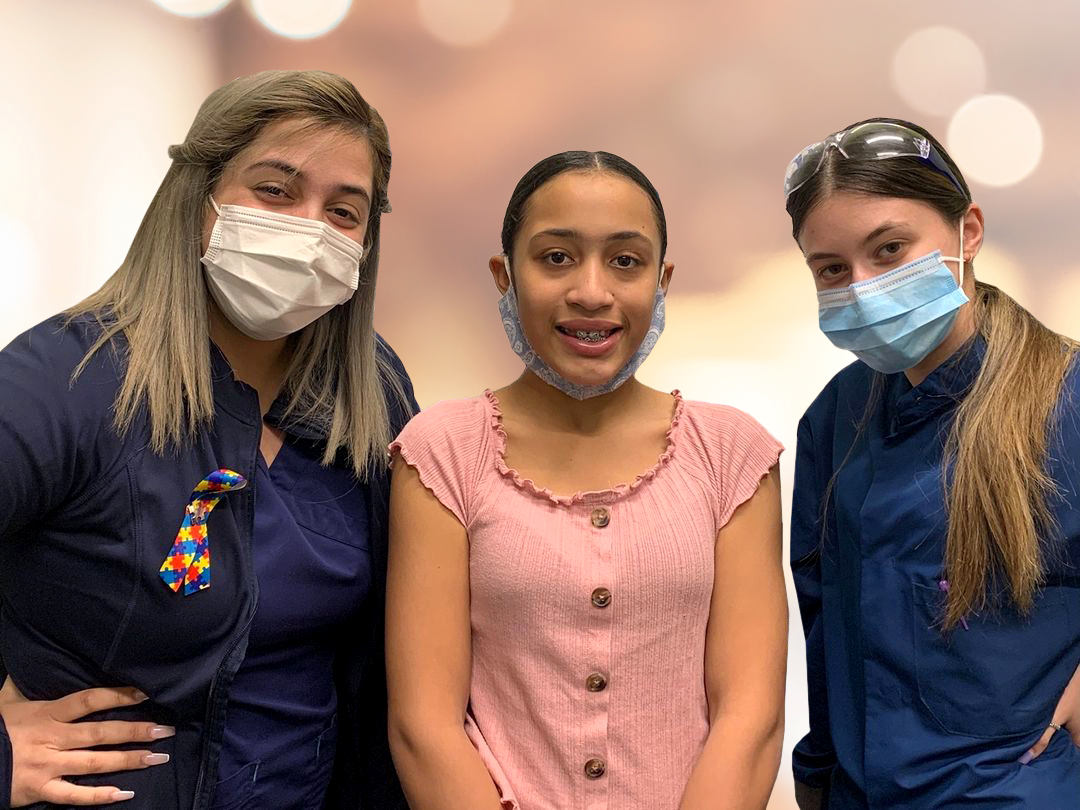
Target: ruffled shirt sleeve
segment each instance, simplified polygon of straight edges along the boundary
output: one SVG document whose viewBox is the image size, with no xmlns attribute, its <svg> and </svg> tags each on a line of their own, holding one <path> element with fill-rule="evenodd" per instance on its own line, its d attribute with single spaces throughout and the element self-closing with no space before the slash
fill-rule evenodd
<svg viewBox="0 0 1080 810">
<path fill-rule="evenodd" d="M 423 485 L 468 529 L 480 472 L 489 439 L 485 424 L 485 414 L 482 399 L 468 399 L 441 402 L 415 416 L 390 445 L 389 450 L 395 461 L 399 458 L 416 470 Z"/>
<path fill-rule="evenodd" d="M 689 402 L 687 430 L 698 434 L 688 446 L 706 454 L 705 465 L 713 475 L 712 488 L 717 495 L 713 508 L 717 528 L 724 528 L 736 509 L 756 492 L 761 481 L 778 461 L 784 446 L 752 417 L 739 409 L 728 406 Z"/>
</svg>

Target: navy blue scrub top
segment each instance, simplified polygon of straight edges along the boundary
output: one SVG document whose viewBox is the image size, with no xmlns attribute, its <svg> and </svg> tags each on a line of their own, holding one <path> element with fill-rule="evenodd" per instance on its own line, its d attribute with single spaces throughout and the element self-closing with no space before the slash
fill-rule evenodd
<svg viewBox="0 0 1080 810">
<path fill-rule="evenodd" d="M 336 739 L 335 716 L 337 701 L 332 666 L 335 648 L 341 644 L 341 628 L 362 606 L 372 585 L 372 566 L 368 540 L 366 487 L 359 485 L 349 470 L 320 466 L 320 448 L 287 438 L 269 469 L 259 454 L 255 476 L 255 511 L 252 550 L 259 595 L 245 657 L 231 685 L 213 807 L 217 810 L 276 807 L 303 810 L 322 809 L 332 770 Z"/>
<path fill-rule="evenodd" d="M 1061 694 L 1080 661 L 1080 372 L 1074 367 L 1065 382 L 1049 449 L 1049 472 L 1061 490 L 1050 504 L 1061 534 L 1045 544 L 1046 581 L 1029 616 L 1005 607 L 998 615 L 973 615 L 948 635 L 940 629 L 944 600 L 945 505 L 941 473 L 943 443 L 958 404 L 980 369 L 986 345 L 979 337 L 913 389 L 903 373 L 879 376 L 858 362 L 838 374 L 813 403 L 799 424 L 791 536 L 791 564 L 806 636 L 810 730 L 792 752 L 795 780 L 825 790 L 828 809 L 907 808 L 918 810 L 953 808 L 1068 810 L 1080 809 L 1080 753 L 1066 733 L 1056 733 L 1042 756 L 1025 766 L 1017 761 L 1046 729 Z M 879 387 L 863 431 L 859 430 L 876 375 Z M 837 467 L 838 473 L 825 511 L 821 503 Z"/>
</svg>

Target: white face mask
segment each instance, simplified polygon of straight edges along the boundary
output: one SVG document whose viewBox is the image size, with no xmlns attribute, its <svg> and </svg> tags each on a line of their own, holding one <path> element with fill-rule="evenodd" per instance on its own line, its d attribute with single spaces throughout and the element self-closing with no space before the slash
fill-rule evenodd
<svg viewBox="0 0 1080 810">
<path fill-rule="evenodd" d="M 217 204 L 211 197 L 211 202 L 218 214 L 202 264 L 211 294 L 229 321 L 246 335 L 258 340 L 274 340 L 299 331 L 336 306 L 348 301 L 357 289 L 359 281 L 359 265 L 364 253 L 363 246 L 323 222 L 244 206 Z"/>
</svg>

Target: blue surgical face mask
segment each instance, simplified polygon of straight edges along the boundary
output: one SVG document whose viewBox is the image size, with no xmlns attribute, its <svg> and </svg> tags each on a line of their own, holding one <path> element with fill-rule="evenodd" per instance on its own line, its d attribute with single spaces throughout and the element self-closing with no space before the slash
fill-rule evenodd
<svg viewBox="0 0 1080 810">
<path fill-rule="evenodd" d="M 886 373 L 894 373 L 914 367 L 942 343 L 952 328 L 960 308 L 969 300 L 945 262 L 958 261 L 962 278 L 964 262 L 962 258 L 944 257 L 936 251 L 875 278 L 851 284 L 843 288 L 818 291 L 820 328 L 835 346 L 852 352 L 873 369 Z"/>
<path fill-rule="evenodd" d="M 655 295 L 650 326 L 639 347 L 625 365 L 607 382 L 595 385 L 581 385 L 568 380 L 548 365 L 532 348 L 523 331 L 508 257 L 504 256 L 503 260 L 512 282 L 498 303 L 503 325 L 512 349 L 521 359 L 529 370 L 545 382 L 577 400 L 583 400 L 612 392 L 628 380 L 638 369 L 655 346 L 665 326 L 665 302 L 664 293 L 658 282 Z"/>
</svg>

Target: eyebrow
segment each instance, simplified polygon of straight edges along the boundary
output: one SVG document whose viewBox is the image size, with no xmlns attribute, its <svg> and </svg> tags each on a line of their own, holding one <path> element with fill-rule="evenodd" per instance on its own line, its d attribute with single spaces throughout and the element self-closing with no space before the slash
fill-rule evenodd
<svg viewBox="0 0 1080 810">
<path fill-rule="evenodd" d="M 305 177 L 301 170 L 284 161 L 276 159 L 264 159 L 256 162 L 246 167 L 245 172 L 261 168 L 270 168 L 279 170 L 283 173 L 302 181 Z M 346 194 L 362 196 L 370 204 L 370 193 L 362 187 L 345 184 L 336 186 L 336 191 Z"/>
<path fill-rule="evenodd" d="M 898 228 L 906 227 L 906 223 L 896 222 L 886 222 L 873 230 L 863 239 L 862 244 L 865 245 L 872 242 L 889 231 Z M 818 261 L 826 259 L 837 258 L 838 254 L 824 252 L 807 255 L 804 259 L 808 262 Z"/>
<path fill-rule="evenodd" d="M 548 236 L 573 239 L 582 239 L 583 235 L 578 231 L 574 229 L 558 228 L 550 228 L 537 233 L 530 239 L 534 240 L 541 237 Z M 635 240 L 649 241 L 647 237 L 642 233 L 638 231 L 627 230 L 612 233 L 607 236 L 604 241 L 609 242 L 613 242 Z"/>
</svg>

